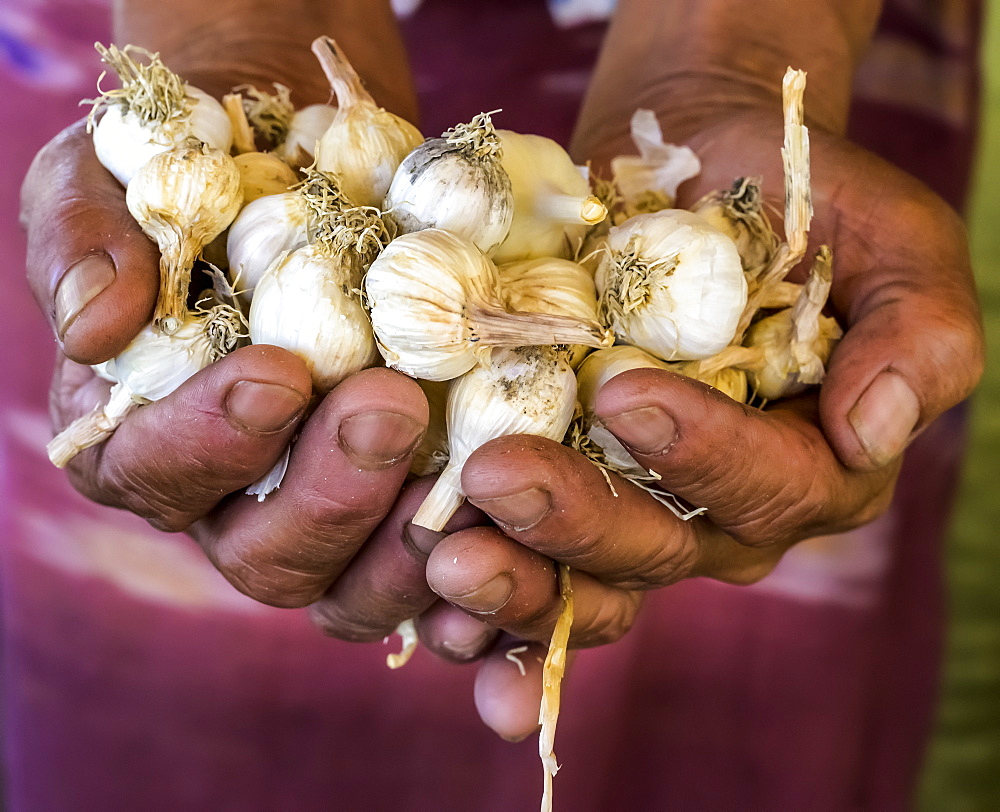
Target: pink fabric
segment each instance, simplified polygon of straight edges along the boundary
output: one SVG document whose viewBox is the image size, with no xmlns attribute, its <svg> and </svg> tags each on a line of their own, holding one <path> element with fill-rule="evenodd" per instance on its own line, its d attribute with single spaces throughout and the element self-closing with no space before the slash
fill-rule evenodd
<svg viewBox="0 0 1000 812">
<path fill-rule="evenodd" d="M 3 132 L 17 132 L 0 164 L 0 234 L 7 306 L 0 330 L 5 352 L 0 406 L 0 590 L 3 639 L 3 744 L 7 805 L 12 810 L 326 810 L 330 809 L 501 810 L 533 808 L 542 783 L 534 741 L 507 745 L 482 728 L 471 705 L 472 669 L 442 664 L 421 651 L 401 673 L 384 669 L 385 647 L 344 644 L 319 637 L 300 612 L 264 608 L 233 592 L 185 537 L 160 535 L 133 517 L 89 504 L 45 461 L 47 375 L 56 346 L 23 283 L 24 239 L 15 222 L 17 187 L 32 155 L 58 128 L 78 116 L 77 99 L 91 95 L 98 66 L 89 49 L 94 38 L 106 41 L 106 11 L 98 4 L 51 2 L 0 8 L 0 51 L 7 98 L 0 111 Z M 556 748 L 563 768 L 555 782 L 557 806 L 573 810 L 646 809 L 892 810 L 908 808 L 932 711 L 942 628 L 940 545 L 962 444 L 962 415 L 953 411 L 914 445 L 891 514 L 862 532 L 803 544 L 765 581 L 750 589 L 693 580 L 653 594 L 633 631 L 617 645 L 580 653 L 568 682 Z M 504 126 L 565 138 L 602 29 L 596 25 L 560 32 L 535 1 L 460 3 L 456 0 L 428 0 L 406 27 L 426 108 L 425 131 L 435 132 L 484 109 L 505 108 Z M 970 120 L 935 124 L 953 135 L 942 161 L 968 166 Z M 858 126 L 902 113 L 929 125 L 928 113 L 889 109 L 876 98 Z M 913 169 L 927 166 L 917 134 L 907 145 Z"/>
</svg>

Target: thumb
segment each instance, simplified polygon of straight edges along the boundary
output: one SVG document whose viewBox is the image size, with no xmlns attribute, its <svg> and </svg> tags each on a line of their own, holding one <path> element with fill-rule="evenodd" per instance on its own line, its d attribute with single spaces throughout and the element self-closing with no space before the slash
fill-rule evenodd
<svg viewBox="0 0 1000 812">
<path fill-rule="evenodd" d="M 850 303 L 838 302 L 838 309 L 847 314 L 848 330 L 833 353 L 820 395 L 820 415 L 824 432 L 841 461 L 853 470 L 872 471 L 890 464 L 932 420 L 971 394 L 984 370 L 984 339 L 975 294 L 964 227 L 956 214 L 942 202 L 917 207 L 916 193 L 906 210 L 926 223 L 907 223 L 891 253 L 882 253 L 880 266 L 865 273 L 848 273 L 847 285 Z"/>
<path fill-rule="evenodd" d="M 27 281 L 69 359 L 86 364 L 98 363 L 118 354 L 150 319 L 158 291 L 159 255 L 157 248 L 130 215 L 125 202 L 125 190 L 98 161 L 83 122 L 78 122 L 60 133 L 39 152 L 28 171 L 21 189 L 21 222 L 28 232 Z"/>
</svg>

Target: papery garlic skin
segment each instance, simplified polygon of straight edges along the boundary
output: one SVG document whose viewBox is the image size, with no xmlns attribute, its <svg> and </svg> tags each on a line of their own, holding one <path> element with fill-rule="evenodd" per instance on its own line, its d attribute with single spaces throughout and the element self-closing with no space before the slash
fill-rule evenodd
<svg viewBox="0 0 1000 812">
<path fill-rule="evenodd" d="M 641 348 L 664 360 L 695 360 L 712 356 L 733 341 L 747 298 L 747 285 L 738 251 L 731 239 L 697 215 L 684 210 L 670 209 L 631 218 L 609 232 L 606 252 L 601 261 L 595 279 L 600 296 L 602 316 L 621 341 Z"/>
<path fill-rule="evenodd" d="M 227 251 L 230 279 L 239 291 L 252 292 L 266 271 L 280 255 L 305 245 L 308 241 L 307 210 L 300 196 L 292 192 L 265 196 L 252 201 L 241 210 L 230 227 L 227 239 Z"/>
<path fill-rule="evenodd" d="M 317 143 L 321 139 L 335 119 L 338 106 L 327 104 L 313 104 L 296 111 L 293 115 L 283 140 L 275 149 L 276 154 L 294 169 L 298 169 L 308 166 L 314 162 Z"/>
<path fill-rule="evenodd" d="M 332 255 L 316 244 L 310 244 L 281 256 L 261 278 L 255 290 L 249 315 L 251 341 L 256 344 L 270 344 L 281 347 L 299 356 L 308 366 L 316 392 L 326 393 L 348 376 L 373 364 L 379 357 L 370 323 L 355 289 L 358 281 L 350 257 Z"/>
<path fill-rule="evenodd" d="M 700 160 L 689 147 L 664 143 L 660 126 L 653 111 L 646 109 L 636 109 L 631 120 L 631 133 L 633 142 L 640 154 L 636 156 L 629 155 L 613 157 L 611 164 L 614 180 L 623 201 L 626 217 L 670 208 L 674 205 L 678 187 L 685 181 L 698 175 L 701 170 Z"/>
<path fill-rule="evenodd" d="M 93 130 L 93 142 L 98 159 L 116 178 L 126 188 L 137 170 L 154 156 L 175 146 L 191 136 L 228 154 L 233 138 L 231 123 L 224 108 L 218 101 L 203 91 L 190 85 L 185 85 L 188 109 L 186 115 L 166 124 L 158 121 L 146 121 L 122 104 L 109 104 Z"/>
<path fill-rule="evenodd" d="M 591 321 L 599 321 L 597 293 L 592 275 L 580 265 L 572 261 L 553 257 L 544 257 L 509 263 L 498 267 L 500 282 L 514 310 L 563 315 Z M 590 350 L 588 346 L 574 345 L 568 348 L 568 361 L 571 367 L 576 369 Z"/>
<path fill-rule="evenodd" d="M 564 316 L 513 311 L 502 292 L 496 267 L 474 244 L 442 229 L 427 229 L 398 237 L 390 242 L 370 267 L 364 279 L 365 298 L 380 350 L 388 366 L 417 378 L 440 381 L 452 379 L 472 368 L 489 347 L 540 345 L 563 343 L 599 346 L 610 344 L 610 334 L 599 325 Z"/>
<path fill-rule="evenodd" d="M 237 215 L 243 202 L 240 173 L 233 159 L 226 153 L 191 139 L 155 156 L 138 170 L 126 191 L 126 203 L 130 212 L 146 234 L 156 242 L 161 252 L 160 271 L 160 290 L 153 321 L 155 328 L 173 334 L 186 320 L 188 291 L 192 266 L 203 248 L 225 230 Z"/>
<path fill-rule="evenodd" d="M 488 255 L 508 236 L 514 210 L 514 201 L 510 180 L 501 163 L 501 144 L 487 114 L 480 114 L 469 125 L 460 125 L 439 138 L 428 139 L 406 156 L 396 171 L 386 194 L 383 207 L 403 235 L 432 227 L 444 229 L 472 242 Z"/>
<path fill-rule="evenodd" d="M 440 531 L 465 499 L 461 488 L 461 469 L 473 451 L 492 439 L 515 434 L 527 434 L 561 441 L 573 417 L 576 404 L 576 377 L 559 350 L 551 347 L 525 347 L 493 350 L 488 364 L 478 366 L 451 383 L 448 395 L 448 428 L 449 462 L 412 520 L 414 524 Z"/>
<path fill-rule="evenodd" d="M 598 199 L 592 195 L 588 181 L 563 148 L 551 139 L 536 135 L 521 134 L 508 130 L 497 130 L 502 146 L 501 164 L 510 178 L 513 200 L 513 215 L 507 236 L 491 255 L 497 264 L 519 260 L 546 257 L 570 258 L 582 242 L 589 228 L 605 218 L 607 211 Z"/>
<path fill-rule="evenodd" d="M 359 76 L 330 37 L 321 37 L 313 42 L 312 50 L 319 60 L 337 98 L 337 108 L 333 119 L 315 146 L 315 168 L 336 175 L 344 192 L 357 206 L 381 206 L 397 168 L 406 156 L 424 140 L 417 128 L 405 120 L 378 106 L 364 87 Z"/>
<path fill-rule="evenodd" d="M 299 179 L 293 169 L 274 153 L 247 152 L 234 156 L 234 160 L 240 172 L 242 194 L 244 207 L 255 200 L 266 196 L 286 193 L 290 187 L 298 183 Z"/>
</svg>

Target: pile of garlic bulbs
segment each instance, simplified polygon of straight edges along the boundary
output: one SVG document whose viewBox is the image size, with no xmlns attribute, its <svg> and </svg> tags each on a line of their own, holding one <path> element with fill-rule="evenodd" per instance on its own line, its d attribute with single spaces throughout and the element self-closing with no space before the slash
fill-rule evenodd
<svg viewBox="0 0 1000 812">
<path fill-rule="evenodd" d="M 701 380 L 740 401 L 761 404 L 819 383 L 840 327 L 824 314 L 833 258 L 822 248 L 804 285 L 784 280 L 804 256 L 809 222 L 808 137 L 802 122 L 803 73 L 790 70 L 785 79 L 785 240 L 773 232 L 762 206 L 759 180 L 742 178 L 688 210 L 673 208 L 678 185 L 701 171 L 693 151 L 665 143 L 653 113 L 637 110 L 631 125 L 639 156 L 618 156 L 609 180 L 594 179 L 551 139 L 496 129 L 488 112 L 426 140 L 413 125 L 379 107 L 333 40 L 321 36 L 312 47 L 331 85 L 332 103 L 294 111 L 288 89 L 237 88 L 220 103 L 172 73 L 157 56 L 134 46 L 97 49 L 122 82 L 96 99 L 90 121 L 97 156 L 125 187 L 129 210 L 161 251 L 161 288 L 153 320 L 126 351 L 97 370 L 114 384 L 110 401 L 68 427 L 49 444 L 51 460 L 62 467 L 78 452 L 107 438 L 132 409 L 168 394 L 188 377 L 246 341 L 281 346 L 304 359 L 320 397 L 356 371 L 381 363 L 420 380 L 431 404 L 432 424 L 414 458 L 414 475 L 440 474 L 413 522 L 440 531 L 463 502 L 461 469 L 474 449 L 499 436 L 525 432 L 573 445 L 598 465 L 636 483 L 686 519 L 698 513 L 665 494 L 593 415 L 597 391 L 616 373 L 639 367 L 659 368 Z M 551 745 L 572 602 L 568 570 L 559 569 L 566 611 L 548 664 L 542 738 L 548 800 L 555 761 Z M 287 456 L 249 491 L 260 499 L 280 484 Z M 402 665 L 416 641 L 411 625 L 403 625 L 406 650 L 392 661 Z M 194 295 L 200 278 L 211 280 L 211 291 Z"/>
</svg>

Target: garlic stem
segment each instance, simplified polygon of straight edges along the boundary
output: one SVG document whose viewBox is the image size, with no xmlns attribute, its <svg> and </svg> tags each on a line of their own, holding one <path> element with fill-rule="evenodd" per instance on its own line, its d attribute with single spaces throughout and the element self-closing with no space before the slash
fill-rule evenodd
<svg viewBox="0 0 1000 812">
<path fill-rule="evenodd" d="M 50 460 L 57 468 L 63 468 L 80 452 L 104 441 L 114 432 L 128 414 L 140 405 L 132 396 L 131 390 L 122 383 L 116 383 L 111 389 L 109 401 L 75 420 L 48 443 L 46 450 Z"/>
<path fill-rule="evenodd" d="M 598 198 L 592 195 L 582 198 L 571 195 L 559 194 L 552 194 L 541 197 L 538 201 L 536 207 L 536 215 L 558 223 L 594 225 L 604 220 L 608 211 Z"/>
<path fill-rule="evenodd" d="M 342 111 L 360 102 L 375 103 L 374 99 L 366 89 L 359 75 L 344 55 L 334 40 L 326 36 L 321 36 L 312 43 L 311 50 L 318 60 L 336 98 L 338 106 Z"/>
<path fill-rule="evenodd" d="M 241 94 L 236 92 L 224 95 L 222 102 L 231 123 L 233 134 L 233 150 L 238 154 L 255 152 L 256 148 L 253 130 L 250 125 L 246 115 Z"/>
<path fill-rule="evenodd" d="M 485 345 L 498 347 L 539 346 L 558 344 L 576 344 L 594 348 L 611 346 L 614 342 L 613 334 L 596 322 L 588 322 L 572 317 L 553 314 L 518 312 L 469 302 L 467 313 L 473 335 L 471 340 L 481 342 Z"/>
<path fill-rule="evenodd" d="M 465 459 L 457 463 L 450 462 L 444 469 L 412 519 L 413 524 L 435 531 L 441 531 L 465 500 L 465 494 L 461 487 L 461 474 Z"/>
</svg>

